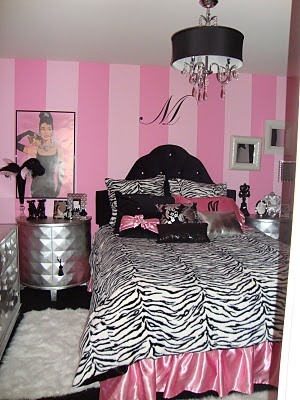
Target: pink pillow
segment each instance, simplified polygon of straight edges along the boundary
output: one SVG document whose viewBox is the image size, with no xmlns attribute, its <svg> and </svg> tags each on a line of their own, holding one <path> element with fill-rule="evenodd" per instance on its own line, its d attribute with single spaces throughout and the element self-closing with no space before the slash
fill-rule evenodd
<svg viewBox="0 0 300 400">
<path fill-rule="evenodd" d="M 174 199 L 176 204 L 182 203 L 193 202 L 197 204 L 197 211 L 203 212 L 212 211 L 234 211 L 237 219 L 240 225 L 242 230 L 246 230 L 245 223 L 245 217 L 243 213 L 239 208 L 234 200 L 230 198 L 225 196 L 215 197 L 206 197 L 186 198 L 178 194 L 173 194 Z"/>
</svg>

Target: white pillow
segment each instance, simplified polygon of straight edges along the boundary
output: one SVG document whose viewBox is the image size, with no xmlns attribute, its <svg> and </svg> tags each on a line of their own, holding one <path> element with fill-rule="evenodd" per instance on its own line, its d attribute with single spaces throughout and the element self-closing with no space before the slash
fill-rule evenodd
<svg viewBox="0 0 300 400">
<path fill-rule="evenodd" d="M 112 211 L 112 215 L 109 224 L 113 226 L 115 225 L 117 214 L 117 200 L 115 194 L 116 191 L 120 192 L 123 194 L 148 194 L 160 196 L 164 196 L 164 189 L 165 175 L 159 175 L 153 178 L 142 179 L 132 180 L 118 179 L 106 178 L 105 183 L 108 190 L 108 195 Z"/>
<path fill-rule="evenodd" d="M 171 195 L 174 194 L 180 194 L 185 197 L 212 197 L 227 196 L 227 184 L 225 183 L 215 184 L 211 184 L 201 183 L 189 180 L 179 178 L 176 178 L 168 180 Z"/>
</svg>

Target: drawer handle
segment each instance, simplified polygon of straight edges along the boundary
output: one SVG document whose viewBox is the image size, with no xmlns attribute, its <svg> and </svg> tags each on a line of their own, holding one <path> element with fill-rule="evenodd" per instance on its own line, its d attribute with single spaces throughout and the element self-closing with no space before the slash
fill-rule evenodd
<svg viewBox="0 0 300 400">
<path fill-rule="evenodd" d="M 64 275 L 62 263 L 61 265 L 61 258 L 60 260 L 57 256 L 57 262 L 58 260 L 59 264 L 58 276 L 62 276 Z"/>
</svg>

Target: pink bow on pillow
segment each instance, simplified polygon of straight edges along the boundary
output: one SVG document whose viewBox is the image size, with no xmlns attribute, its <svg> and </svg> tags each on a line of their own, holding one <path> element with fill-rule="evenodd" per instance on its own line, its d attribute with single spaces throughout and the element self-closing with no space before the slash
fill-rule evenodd
<svg viewBox="0 0 300 400">
<path fill-rule="evenodd" d="M 157 224 L 159 224 L 159 220 L 158 218 L 154 218 L 144 219 L 144 215 L 140 214 L 139 215 L 131 216 L 126 215 L 122 217 L 119 230 L 120 231 L 132 228 L 136 228 L 136 227 L 140 226 L 144 229 L 146 229 L 158 234 Z"/>
</svg>

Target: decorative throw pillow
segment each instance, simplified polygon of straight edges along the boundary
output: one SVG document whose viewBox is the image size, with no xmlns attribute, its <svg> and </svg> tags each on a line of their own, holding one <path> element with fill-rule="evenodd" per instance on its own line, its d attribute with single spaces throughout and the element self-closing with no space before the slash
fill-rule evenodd
<svg viewBox="0 0 300 400">
<path fill-rule="evenodd" d="M 117 201 L 117 216 L 114 231 L 114 233 L 120 233 L 120 236 L 127 236 L 131 235 L 131 230 L 119 232 L 120 223 L 123 216 L 133 216 L 141 214 L 147 219 L 150 218 L 156 218 L 160 219 L 161 214 L 156 206 L 157 203 L 164 204 L 170 204 L 176 202 L 172 196 L 159 196 L 143 194 L 123 194 L 119 192 L 115 192 L 116 197 Z M 145 237 L 145 230 L 140 227 L 136 227 L 133 237 Z M 140 232 L 142 236 L 137 236 Z"/>
<path fill-rule="evenodd" d="M 111 218 L 109 224 L 113 226 L 115 225 L 117 214 L 117 202 L 115 192 L 118 191 L 124 194 L 150 194 L 160 196 L 164 196 L 164 187 L 165 175 L 158 175 L 157 177 L 139 180 L 132 180 L 118 179 L 106 178 L 105 183 L 108 190 L 108 195 L 112 211 Z"/>
<path fill-rule="evenodd" d="M 183 203 L 192 202 L 196 202 L 198 211 L 224 211 L 228 212 L 230 211 L 234 211 L 237 219 L 240 225 L 242 230 L 246 229 L 245 226 L 245 216 L 238 206 L 234 200 L 225 196 L 213 197 L 186 198 L 186 197 L 179 195 L 173 195 L 176 204 Z"/>
<path fill-rule="evenodd" d="M 156 238 L 158 233 L 157 225 L 159 224 L 159 218 L 146 218 L 141 214 L 132 216 L 128 215 L 124 215 L 121 220 L 119 230 L 119 236 L 123 237 L 140 238 Z"/>
<path fill-rule="evenodd" d="M 188 224 L 161 224 L 157 225 L 159 236 L 157 240 L 158 243 L 168 243 L 172 242 L 189 243 L 202 243 L 210 241 L 207 235 L 207 231 L 208 223 L 190 223 Z"/>
<path fill-rule="evenodd" d="M 220 236 L 233 236 L 238 234 L 242 234 L 242 230 L 234 212 L 204 212 L 198 211 L 198 215 L 202 222 L 208 224 L 208 228 L 207 233 L 210 240 L 211 240 Z"/>
<path fill-rule="evenodd" d="M 161 224 L 188 223 L 197 223 L 198 221 L 197 210 L 196 203 L 189 203 L 187 204 L 158 204 L 157 207 L 161 214 L 160 222 Z"/>
<path fill-rule="evenodd" d="M 227 192 L 227 183 L 213 184 L 207 184 L 179 178 L 174 178 L 169 180 L 168 181 L 169 185 L 171 194 L 180 194 L 186 197 L 213 197 L 226 196 Z"/>
</svg>

